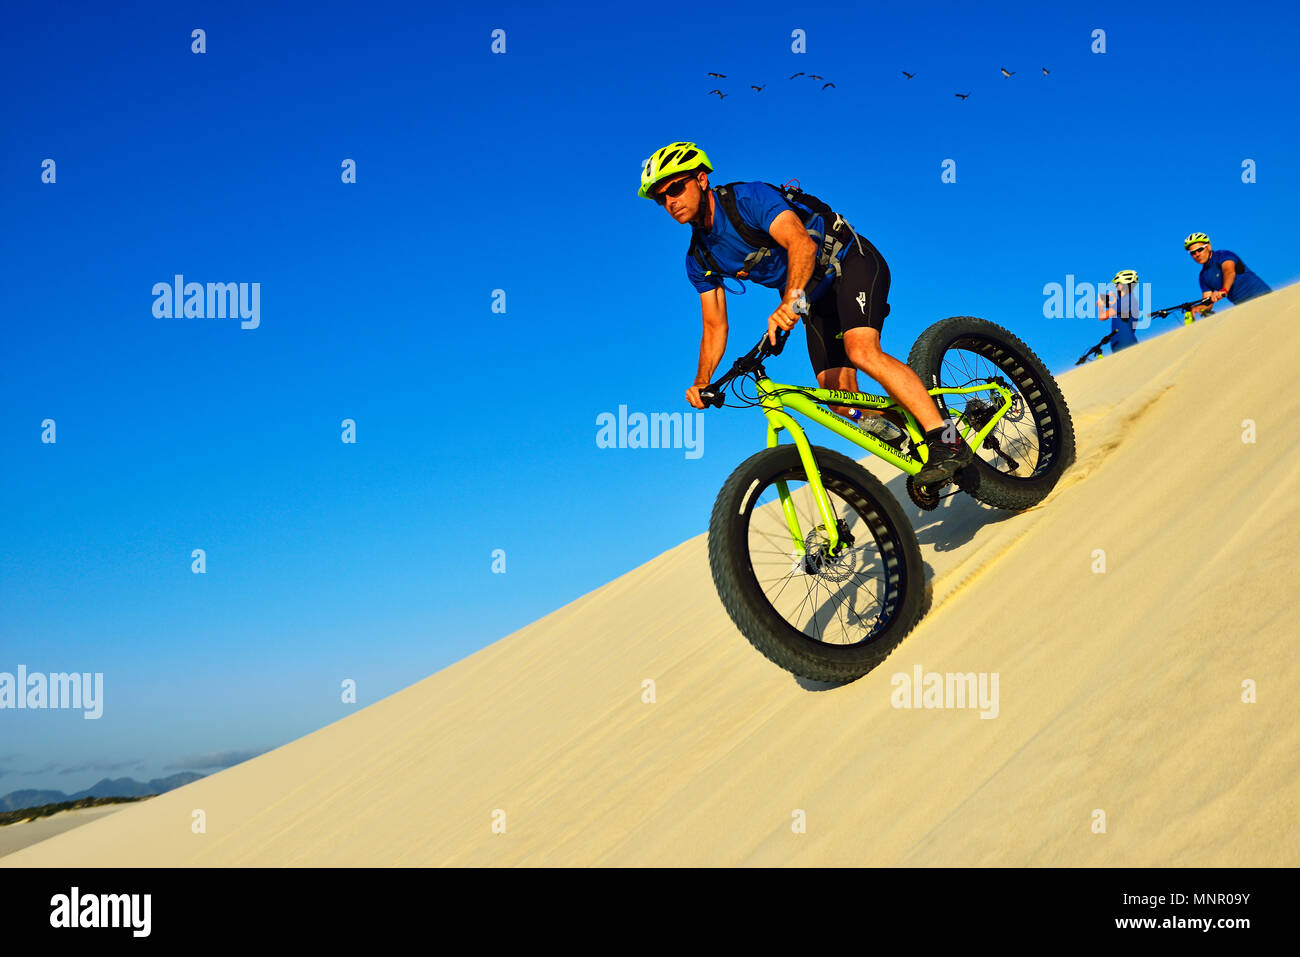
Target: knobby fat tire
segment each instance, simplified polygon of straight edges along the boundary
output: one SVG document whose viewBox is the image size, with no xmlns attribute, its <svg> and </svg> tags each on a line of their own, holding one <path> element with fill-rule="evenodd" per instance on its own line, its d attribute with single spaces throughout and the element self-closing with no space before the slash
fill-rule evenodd
<svg viewBox="0 0 1300 957">
<path fill-rule="evenodd" d="M 820 681 L 841 682 L 859 678 L 885 659 L 914 627 L 928 608 L 930 598 L 916 534 L 898 502 L 874 476 L 848 457 L 825 447 L 812 447 L 825 486 L 861 512 L 872 514 L 893 555 L 899 579 L 892 620 L 866 644 L 831 646 L 813 640 L 791 625 L 769 602 L 757 580 L 749 552 L 748 529 L 755 502 L 776 480 L 807 481 L 796 446 L 783 445 L 760 451 L 739 465 L 721 489 L 711 515 L 709 535 L 709 561 L 721 600 L 739 630 L 765 657 L 796 675 Z M 858 535 L 868 535 L 865 518 L 859 525 Z"/>
<path fill-rule="evenodd" d="M 985 462 L 977 451 L 975 461 L 958 472 L 954 479 L 958 487 L 982 503 L 1001 509 L 1022 510 L 1038 504 L 1051 492 L 1065 470 L 1075 461 L 1075 438 L 1071 416 L 1058 384 L 1029 346 L 1005 328 L 976 317 L 961 316 L 944 319 L 927 328 L 915 341 L 907 361 L 928 389 L 938 386 L 954 386 L 960 383 L 942 382 L 942 364 L 945 353 L 954 347 L 980 355 L 996 368 L 1022 393 L 1038 427 L 1040 441 L 1044 440 L 1043 429 L 1048 429 L 1050 460 L 1031 476 L 1020 478 L 1002 472 Z"/>
</svg>

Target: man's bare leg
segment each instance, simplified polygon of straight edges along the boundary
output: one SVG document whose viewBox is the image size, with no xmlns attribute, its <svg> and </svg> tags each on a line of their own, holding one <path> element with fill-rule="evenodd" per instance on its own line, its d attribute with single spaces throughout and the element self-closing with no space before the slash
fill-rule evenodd
<svg viewBox="0 0 1300 957">
<path fill-rule="evenodd" d="M 906 364 L 884 353 L 880 348 L 879 333 L 874 329 L 862 327 L 848 330 L 844 335 L 844 346 L 849 359 L 860 370 L 878 382 L 888 394 L 906 408 L 917 419 L 923 433 L 946 425 L 938 408 L 919 376 Z M 832 369 L 822 375 L 844 373 L 844 369 Z M 853 387 L 856 392 L 856 375 L 852 375 Z M 830 385 L 825 388 L 847 388 L 840 385 Z M 839 382 L 851 378 L 839 375 Z"/>
</svg>

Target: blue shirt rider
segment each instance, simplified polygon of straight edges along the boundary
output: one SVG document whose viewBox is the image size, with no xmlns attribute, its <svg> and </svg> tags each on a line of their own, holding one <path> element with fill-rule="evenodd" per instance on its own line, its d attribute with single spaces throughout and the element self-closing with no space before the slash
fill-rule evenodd
<svg viewBox="0 0 1300 957">
<path fill-rule="evenodd" d="M 1139 280 L 1137 272 L 1133 270 L 1121 270 L 1111 279 L 1117 290 L 1114 294 L 1107 292 L 1098 298 L 1099 320 L 1111 319 L 1110 347 L 1112 354 L 1121 350 L 1137 344 L 1134 325 L 1140 319 L 1140 304 L 1136 291 Z"/>
<path fill-rule="evenodd" d="M 1256 274 L 1248 268 L 1238 255 L 1228 250 L 1214 250 L 1207 235 L 1203 233 L 1193 233 L 1184 240 L 1185 249 L 1201 267 L 1198 280 L 1205 299 L 1211 304 L 1225 297 L 1234 305 L 1271 292 L 1271 288 Z M 1193 310 L 1197 312 L 1208 312 L 1209 305 Z"/>
</svg>

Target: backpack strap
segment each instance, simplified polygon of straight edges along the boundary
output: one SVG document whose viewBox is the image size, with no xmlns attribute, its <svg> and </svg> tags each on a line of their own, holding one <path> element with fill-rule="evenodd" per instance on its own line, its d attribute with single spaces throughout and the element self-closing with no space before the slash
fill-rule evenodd
<svg viewBox="0 0 1300 957">
<path fill-rule="evenodd" d="M 748 225 L 740 215 L 733 187 L 738 184 L 734 183 L 717 187 L 715 191 L 719 201 L 727 215 L 732 225 L 747 245 L 757 248 L 769 248 L 775 244 L 771 236 L 764 230 L 756 229 Z"/>
<path fill-rule="evenodd" d="M 733 228 L 746 244 L 755 248 L 745 258 L 742 268 L 734 273 L 721 268 L 702 241 L 702 230 L 694 229 L 689 252 L 705 272 L 706 277 L 716 273 L 738 279 L 746 279 L 753 268 L 762 258 L 771 254 L 771 248 L 778 245 L 765 230 L 756 229 L 745 222 L 739 211 L 733 188 L 737 183 L 713 187 L 718 202 Z"/>
<path fill-rule="evenodd" d="M 801 208 L 807 212 L 800 217 L 809 234 L 820 246 L 813 273 L 808 285 L 815 289 L 809 300 L 819 297 L 842 273 L 842 260 L 851 242 L 857 240 L 857 235 L 847 221 L 824 201 L 800 188 L 796 179 L 789 184 L 779 187 L 769 183 L 765 184 L 779 193 L 787 204 L 798 214 Z M 822 218 L 822 230 L 820 234 L 810 223 L 818 216 Z"/>
<path fill-rule="evenodd" d="M 715 273 L 723 275 L 731 275 L 722 269 L 708 249 L 699 239 L 698 231 L 693 231 L 692 237 L 688 253 L 696 260 L 707 278 Z"/>
<path fill-rule="evenodd" d="M 829 283 L 823 281 L 829 276 L 832 281 L 841 275 L 840 261 L 846 245 L 839 234 L 841 226 L 848 223 L 824 202 L 796 187 L 779 187 L 770 183 L 763 183 L 779 194 L 806 227 L 820 214 L 823 224 L 822 234 L 810 228 L 808 233 L 821 247 L 809 285 L 822 292 Z M 693 230 L 689 253 L 697 262 L 707 276 L 716 273 L 740 279 L 746 278 L 757 263 L 779 245 L 766 231 L 750 226 L 740 214 L 733 188 L 738 182 L 714 187 L 718 202 L 733 228 L 745 243 L 755 249 L 745 259 L 742 269 L 734 273 L 722 269 L 703 242 L 701 230 Z"/>
</svg>

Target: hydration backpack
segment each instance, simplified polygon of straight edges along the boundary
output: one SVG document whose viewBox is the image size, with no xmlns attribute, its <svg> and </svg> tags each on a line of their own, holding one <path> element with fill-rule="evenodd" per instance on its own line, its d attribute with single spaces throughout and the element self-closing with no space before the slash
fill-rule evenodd
<svg viewBox="0 0 1300 957">
<path fill-rule="evenodd" d="M 706 276 L 716 273 L 738 279 L 746 278 L 756 264 L 774 248 L 782 248 L 765 230 L 755 228 L 746 223 L 739 213 L 733 188 L 738 182 L 714 187 L 718 202 L 736 232 L 746 244 L 755 248 L 745 257 L 743 268 L 733 273 L 722 269 L 702 241 L 702 231 L 697 228 L 693 230 L 689 253 L 703 269 Z M 776 191 L 800 218 L 806 228 L 817 215 L 822 217 L 824 233 L 809 232 L 822 246 L 812 281 L 820 280 L 830 266 L 838 276 L 840 252 L 844 247 L 840 240 L 832 235 L 843 221 L 825 202 L 795 186 L 778 187 L 768 183 L 763 184 Z"/>
</svg>

